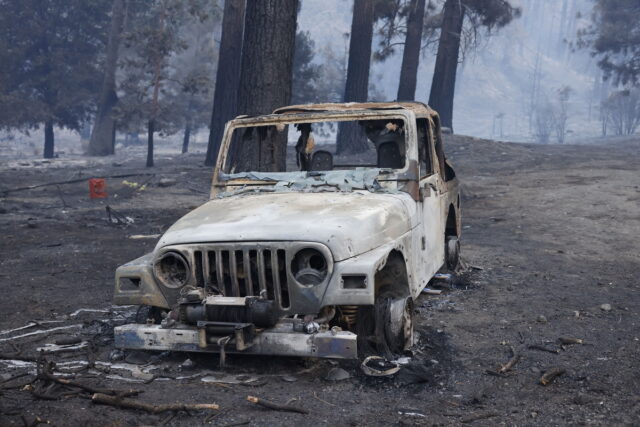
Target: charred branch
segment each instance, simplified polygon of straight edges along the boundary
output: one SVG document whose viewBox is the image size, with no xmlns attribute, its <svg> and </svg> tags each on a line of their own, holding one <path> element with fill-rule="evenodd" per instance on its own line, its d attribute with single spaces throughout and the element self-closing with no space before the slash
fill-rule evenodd
<svg viewBox="0 0 640 427">
<path fill-rule="evenodd" d="M 186 411 L 186 412 L 198 410 L 218 410 L 220 405 L 214 404 L 192 404 L 184 403 L 162 404 L 152 404 L 141 402 L 131 399 L 127 399 L 120 396 L 115 396 L 99 393 L 95 393 L 91 398 L 93 402 L 121 408 L 141 410 L 154 414 L 156 414 L 168 411 Z"/>
</svg>

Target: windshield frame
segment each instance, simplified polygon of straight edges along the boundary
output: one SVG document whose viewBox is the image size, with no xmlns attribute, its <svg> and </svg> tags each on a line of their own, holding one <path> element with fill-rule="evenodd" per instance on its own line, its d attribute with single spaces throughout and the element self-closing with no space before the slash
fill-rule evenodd
<svg viewBox="0 0 640 427">
<path fill-rule="evenodd" d="M 252 117 L 242 116 L 228 122 L 225 128 L 223 139 L 213 176 L 211 191 L 211 198 L 215 197 L 218 193 L 228 191 L 227 186 L 232 188 L 247 186 L 274 185 L 274 181 L 269 181 L 247 178 L 230 179 L 224 176 L 224 167 L 228 159 L 229 148 L 231 144 L 233 131 L 239 128 L 275 125 L 279 123 L 293 124 L 315 122 L 334 122 L 362 120 L 398 119 L 405 121 L 405 135 L 406 159 L 404 168 L 395 170 L 390 173 L 385 173 L 377 176 L 379 181 L 412 181 L 417 179 L 418 173 L 417 167 L 416 122 L 415 114 L 411 111 L 406 109 L 392 108 L 394 109 L 375 109 L 327 111 L 321 111 L 294 113 L 272 114 Z M 270 172 L 274 175 L 291 173 L 289 172 Z M 364 169 L 376 169 L 368 167 Z"/>
</svg>

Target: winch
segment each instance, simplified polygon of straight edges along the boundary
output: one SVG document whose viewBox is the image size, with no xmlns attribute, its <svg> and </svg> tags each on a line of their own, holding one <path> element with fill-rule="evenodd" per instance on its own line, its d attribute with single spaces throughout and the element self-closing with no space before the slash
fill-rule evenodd
<svg viewBox="0 0 640 427">
<path fill-rule="evenodd" d="M 204 322 L 249 323 L 261 328 L 267 328 L 276 325 L 279 319 L 279 314 L 274 306 L 274 301 L 256 297 L 227 297 L 219 295 L 213 295 L 205 296 L 200 289 L 188 292 L 185 297 L 179 300 L 178 311 L 180 321 L 189 324 Z"/>
</svg>

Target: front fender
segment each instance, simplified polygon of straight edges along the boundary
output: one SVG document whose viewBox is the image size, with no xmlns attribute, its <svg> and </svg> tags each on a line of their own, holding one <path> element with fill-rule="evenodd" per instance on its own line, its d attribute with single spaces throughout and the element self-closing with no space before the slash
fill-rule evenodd
<svg viewBox="0 0 640 427">
<path fill-rule="evenodd" d="M 384 267 L 387 261 L 388 256 L 394 249 L 404 254 L 409 249 L 411 232 L 407 232 L 399 238 L 372 250 L 351 258 L 335 263 L 333 274 L 322 299 L 321 306 L 342 305 L 373 305 L 375 300 L 375 274 Z M 357 289 L 346 289 L 344 285 L 344 276 L 365 276 L 365 286 Z"/>
<path fill-rule="evenodd" d="M 168 303 L 155 280 L 153 274 L 152 269 L 153 253 L 149 253 L 141 257 L 119 267 L 116 272 L 114 295 L 114 304 L 119 305 L 146 305 L 164 308 L 170 308 Z"/>
</svg>

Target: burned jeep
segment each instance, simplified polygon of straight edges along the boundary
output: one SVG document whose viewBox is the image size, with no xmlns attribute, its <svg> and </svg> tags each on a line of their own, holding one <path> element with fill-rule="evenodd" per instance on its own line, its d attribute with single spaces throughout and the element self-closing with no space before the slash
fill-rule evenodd
<svg viewBox="0 0 640 427">
<path fill-rule="evenodd" d="M 398 354 L 411 347 L 413 339 L 413 302 L 438 271 L 455 269 L 459 259 L 460 201 L 455 173 L 444 155 L 438 114 L 422 103 L 309 104 L 280 108 L 272 114 L 254 117 L 240 116 L 227 124 L 213 178 L 210 200 L 180 219 L 163 234 L 153 252 L 116 269 L 115 304 L 151 306 L 141 322 L 115 327 L 115 344 L 119 348 L 345 358 L 356 358 L 368 353 Z"/>
</svg>

